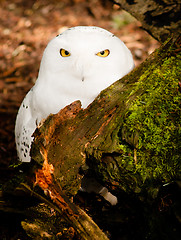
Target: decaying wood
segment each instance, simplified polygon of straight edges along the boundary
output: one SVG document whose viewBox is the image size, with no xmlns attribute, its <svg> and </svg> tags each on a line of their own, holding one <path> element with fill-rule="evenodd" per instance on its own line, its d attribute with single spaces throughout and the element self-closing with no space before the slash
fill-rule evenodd
<svg viewBox="0 0 181 240">
<path fill-rule="evenodd" d="M 180 0 L 164 0 L 160 1 L 154 0 L 117 0 L 113 2 L 115 2 L 121 5 L 120 6 L 131 14 L 138 20 L 142 23 L 142 27 L 147 31 L 155 38 L 159 41 L 162 42 L 166 40 L 172 34 L 174 34 L 181 33 L 181 21 L 180 17 L 181 13 L 181 4 Z"/>
<path fill-rule="evenodd" d="M 40 195 L 36 194 L 35 188 L 34 191 L 28 186 L 22 183 L 22 187 L 30 191 L 34 195 L 50 205 L 54 209 L 61 214 L 62 219 L 66 221 L 76 234 L 78 239 L 86 240 L 88 239 L 107 240 L 108 238 L 85 212 L 76 206 L 69 200 L 65 194 L 66 190 L 62 191 L 64 184 L 70 185 L 68 189 L 71 189 L 71 194 L 75 194 L 75 189 L 72 193 L 73 187 L 81 177 L 77 177 L 77 172 L 82 163 L 77 164 L 73 161 L 64 161 L 64 159 L 60 157 L 58 160 L 53 163 L 49 163 L 49 158 L 48 154 L 53 150 L 50 147 L 55 133 L 60 124 L 63 128 L 61 129 L 67 128 L 64 124 L 65 119 L 69 121 L 73 119 L 75 115 L 80 109 L 80 101 L 64 109 L 58 114 L 52 117 L 49 122 L 49 126 L 44 128 L 45 124 L 37 130 L 37 135 L 36 139 L 38 139 L 39 143 L 34 145 L 40 151 L 38 156 L 37 151 L 34 158 L 39 164 L 43 163 L 42 168 L 38 169 L 35 168 L 35 180 L 33 183 L 34 187 L 37 185 L 49 196 L 53 203 L 49 202 Z M 24 229 L 28 232 L 32 232 L 35 226 L 24 221 L 23 225 Z M 40 134 L 39 130 L 43 130 L 45 135 Z M 62 144 L 58 141 L 59 146 L 58 147 L 62 148 Z M 76 192 L 80 187 L 80 183 L 78 186 L 78 189 L 76 185 Z M 38 231 L 38 237 L 43 233 Z M 73 168 L 74 175 L 71 174 Z M 60 177 L 59 180 L 55 177 Z M 39 228 L 36 224 L 36 228 L 40 229 Z M 70 128 L 69 131 L 73 131 Z M 57 144 L 56 142 L 54 146 Z M 29 233 L 31 236 L 33 235 Z"/>
<path fill-rule="evenodd" d="M 46 169 L 46 174 L 44 170 L 45 166 L 44 165 L 43 170 L 39 170 L 38 175 L 39 179 L 37 183 L 49 196 L 50 200 L 37 193 L 33 190 L 26 184 L 21 184 L 21 190 L 31 193 L 31 195 L 36 197 L 41 200 L 44 204 L 43 203 L 44 211 L 40 205 L 29 209 L 30 214 L 29 219 L 23 221 L 22 224 L 23 227 L 29 236 L 35 239 L 43 238 L 52 239 L 59 235 L 59 239 L 74 239 L 74 238 L 82 240 L 94 239 L 97 240 L 108 240 L 107 236 L 103 233 L 94 221 L 80 208 L 74 205 L 64 194 L 61 189 L 61 186 L 54 182 L 51 176 L 52 172 L 49 172 L 47 164 Z M 54 216 L 52 221 L 49 220 L 50 216 L 52 215 L 49 208 L 54 212 Z M 36 211 L 34 218 L 32 216 L 35 214 L 31 214 Z M 55 228 L 54 233 L 51 228 Z M 63 220 L 64 226 L 61 226 Z M 68 225 L 68 229 L 64 227 Z M 57 232 L 59 228 L 61 231 Z M 55 219 L 57 223 L 55 225 Z M 45 212 L 47 214 L 44 216 Z M 71 233 L 71 236 L 68 235 Z M 66 236 L 63 235 L 66 234 Z"/>
</svg>

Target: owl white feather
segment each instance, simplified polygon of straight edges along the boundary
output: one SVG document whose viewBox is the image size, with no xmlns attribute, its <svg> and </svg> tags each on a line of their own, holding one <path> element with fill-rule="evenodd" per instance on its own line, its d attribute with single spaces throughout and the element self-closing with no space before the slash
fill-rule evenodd
<svg viewBox="0 0 181 240">
<path fill-rule="evenodd" d="M 76 100 L 80 100 L 83 108 L 86 108 L 95 98 L 101 91 L 128 73 L 133 69 L 134 65 L 133 59 L 131 53 L 122 41 L 114 35 L 106 30 L 96 27 L 79 26 L 79 27 L 70 28 L 50 41 L 45 50 L 42 58 L 38 77 L 36 83 L 27 94 L 21 105 L 17 116 L 15 130 L 15 135 L 17 151 L 20 161 L 25 162 L 30 162 L 30 150 L 33 139 L 32 135 L 40 121 L 48 116 L 50 113 L 55 114 L 59 112 L 62 108 Z"/>
</svg>

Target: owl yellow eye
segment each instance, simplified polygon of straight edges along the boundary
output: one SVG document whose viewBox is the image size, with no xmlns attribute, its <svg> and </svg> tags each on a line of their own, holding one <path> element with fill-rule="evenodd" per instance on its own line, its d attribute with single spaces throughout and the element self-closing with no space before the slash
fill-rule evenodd
<svg viewBox="0 0 181 240">
<path fill-rule="evenodd" d="M 69 57 L 71 55 L 70 52 L 64 49 L 60 49 L 60 55 L 63 57 Z"/>
<path fill-rule="evenodd" d="M 110 53 L 111 52 L 107 49 L 102 51 L 101 51 L 96 54 L 98 56 L 103 57 L 107 57 Z"/>
</svg>

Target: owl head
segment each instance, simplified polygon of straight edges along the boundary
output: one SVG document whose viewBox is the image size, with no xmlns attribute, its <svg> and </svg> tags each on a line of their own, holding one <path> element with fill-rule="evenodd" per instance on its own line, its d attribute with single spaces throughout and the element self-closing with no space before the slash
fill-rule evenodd
<svg viewBox="0 0 181 240">
<path fill-rule="evenodd" d="M 43 88 L 44 86 L 55 94 L 64 94 L 67 99 L 67 104 L 71 103 L 72 100 L 81 100 L 83 107 L 85 107 L 104 89 L 117 80 L 121 78 L 133 69 L 134 65 L 132 54 L 121 40 L 108 31 L 98 27 L 82 26 L 67 29 L 67 30 L 50 41 L 45 50 L 42 59 L 38 78 L 36 84 Z"/>
</svg>

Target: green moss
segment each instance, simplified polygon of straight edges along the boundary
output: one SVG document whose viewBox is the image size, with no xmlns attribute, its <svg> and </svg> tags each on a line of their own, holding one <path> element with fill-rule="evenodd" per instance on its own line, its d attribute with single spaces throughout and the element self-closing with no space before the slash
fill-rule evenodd
<svg viewBox="0 0 181 240">
<path fill-rule="evenodd" d="M 138 96 L 129 109 L 125 116 L 120 139 L 120 147 L 123 151 L 126 158 L 125 164 L 129 165 L 134 164 L 133 155 L 134 157 L 134 149 L 136 149 L 137 158 L 136 171 L 140 174 L 143 184 L 146 180 L 153 179 L 165 182 L 181 177 L 181 167 L 180 169 L 181 154 L 181 94 L 178 89 L 178 83 L 180 79 L 181 71 L 181 56 L 177 54 L 176 58 L 171 56 L 165 59 L 165 60 L 160 66 L 156 66 L 151 75 L 149 68 L 136 84 L 134 89 L 130 95 L 130 99 L 135 93 Z M 122 160 L 122 165 L 124 162 L 124 157 Z M 142 94 L 137 93 L 141 90 Z"/>
</svg>

